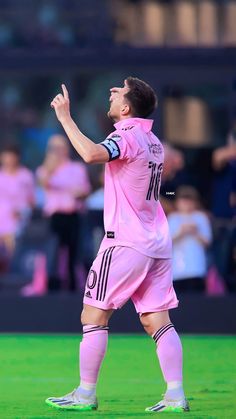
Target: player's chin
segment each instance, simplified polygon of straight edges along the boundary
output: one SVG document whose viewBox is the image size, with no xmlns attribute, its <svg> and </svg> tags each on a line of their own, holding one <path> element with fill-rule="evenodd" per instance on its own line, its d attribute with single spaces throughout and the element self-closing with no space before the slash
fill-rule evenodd
<svg viewBox="0 0 236 419">
<path fill-rule="evenodd" d="M 114 118 L 113 120 L 113 115 L 111 109 L 107 112 L 107 114 L 108 118 L 112 120 L 113 122 Z"/>
<path fill-rule="evenodd" d="M 110 109 L 107 113 L 108 118 L 113 122 L 117 122 L 118 119 L 116 114 L 110 107 Z"/>
</svg>

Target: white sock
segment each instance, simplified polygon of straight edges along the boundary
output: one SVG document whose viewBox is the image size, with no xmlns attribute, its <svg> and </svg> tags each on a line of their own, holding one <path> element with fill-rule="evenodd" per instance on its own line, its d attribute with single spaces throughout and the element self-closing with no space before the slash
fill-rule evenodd
<svg viewBox="0 0 236 419">
<path fill-rule="evenodd" d="M 76 390 L 76 397 L 78 398 L 79 402 L 83 403 L 94 402 L 96 398 L 96 383 L 87 383 L 81 380 L 80 385 Z"/>
<path fill-rule="evenodd" d="M 179 400 L 185 398 L 183 387 L 183 385 L 181 381 L 173 381 L 168 383 L 167 384 L 167 390 L 165 394 L 165 398 L 172 400 Z"/>
</svg>

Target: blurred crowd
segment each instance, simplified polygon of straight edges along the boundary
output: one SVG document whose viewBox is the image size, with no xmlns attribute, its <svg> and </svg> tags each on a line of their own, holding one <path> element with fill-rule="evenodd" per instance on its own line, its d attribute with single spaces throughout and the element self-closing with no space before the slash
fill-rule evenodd
<svg viewBox="0 0 236 419">
<path fill-rule="evenodd" d="M 2 283 L 11 281 L 11 274 L 17 273 L 20 281 L 25 280 L 26 284 L 20 289 L 23 295 L 41 295 L 49 291 L 64 289 L 74 292 L 83 287 L 89 267 L 97 251 L 104 233 L 103 228 L 103 166 L 88 167 L 81 161 L 72 159 L 68 139 L 61 134 L 55 134 L 49 137 L 44 159 L 34 173 L 22 165 L 18 146 L 8 144 L 1 152 L 0 157 L 0 237 L 0 268 Z M 173 243 L 173 272 L 176 289 L 181 292 L 189 291 L 206 292 L 213 295 L 236 290 L 236 155 L 235 126 L 230 133 L 227 145 L 215 150 L 212 155 L 212 167 L 215 172 L 212 187 L 212 204 L 211 211 L 204 209 L 203 198 L 186 168 L 184 153 L 164 142 L 165 156 L 161 193 L 161 201 L 167 215 Z"/>
<path fill-rule="evenodd" d="M 97 0 L 60 0 L 56 2 L 51 0 L 32 1 L 26 0 L 0 0 L 0 48 L 36 48 L 40 46 L 53 47 L 71 47 L 104 46 L 113 44 L 122 45 L 129 45 L 138 47 L 151 46 L 190 46 L 195 47 L 236 46 L 236 30 L 235 26 L 236 14 L 236 4 L 234 0 L 99 0 L 99 8 Z"/>
<path fill-rule="evenodd" d="M 169 145 L 165 145 L 165 162 L 164 166 L 161 191 L 162 195 L 161 201 L 168 216 L 169 225 L 173 243 L 173 263 L 175 286 L 178 291 L 191 290 L 205 291 L 213 295 L 236 290 L 236 191 L 235 187 L 236 177 L 236 145 L 235 126 L 233 126 L 226 145 L 215 149 L 211 156 L 211 169 L 209 166 L 207 175 L 210 176 L 210 169 L 214 172 L 209 185 L 208 179 L 204 179 L 206 188 L 201 189 L 186 168 L 184 154 Z M 208 194 L 208 209 L 203 205 Z M 199 166 L 197 176 L 203 168 Z"/>
<path fill-rule="evenodd" d="M 8 144 L 0 153 L 0 217 L 2 221 L 0 225 L 0 275 L 10 278 L 12 273 L 17 273 L 18 277 L 25 277 L 31 282 L 23 290 L 23 295 L 32 295 L 44 293 L 46 289 L 57 290 L 63 287 L 63 277 L 65 281 L 65 288 L 73 292 L 80 286 L 82 287 L 88 270 L 97 250 L 103 235 L 103 168 L 96 167 L 89 175 L 88 169 L 83 162 L 71 159 L 69 141 L 62 134 L 54 134 L 49 139 L 44 160 L 34 173 L 21 163 L 19 148 L 15 145 Z"/>
<path fill-rule="evenodd" d="M 70 91 L 75 120 L 86 134 L 96 142 L 103 140 L 105 133 L 112 131 L 112 124 L 106 117 L 109 88 L 127 75 L 127 67 L 121 62 L 111 68 L 102 68 L 97 64 L 66 71 L 62 65 L 52 70 L 41 70 L 36 74 L 24 64 L 20 73 L 2 71 L 0 83 L 0 123 L 1 127 L 0 152 L 0 291 L 8 287 L 19 288 L 22 295 L 40 295 L 62 289 L 73 291 L 83 288 L 87 272 L 103 237 L 103 166 L 86 167 L 68 146 L 68 140 L 55 129 L 55 117 L 49 106 L 50 98 L 54 97 L 62 81 L 66 83 Z M 157 132 L 164 138 L 165 162 L 162 180 L 161 201 L 168 217 L 173 243 L 174 279 L 178 291 L 206 292 L 213 295 L 236 290 L 236 137 L 235 82 L 227 70 L 233 67 L 227 61 L 217 81 L 210 80 L 213 68 L 204 64 L 207 76 L 203 79 L 185 78 L 192 67 L 186 67 L 186 74 L 178 65 L 170 69 L 169 75 L 164 74 L 166 67 L 142 68 L 142 62 L 133 64 L 137 76 L 149 80 L 160 96 L 160 107 L 154 116 Z M 52 49 L 56 49 L 64 60 L 64 52 L 79 48 L 91 51 L 107 46 L 113 51 L 114 47 L 127 52 L 127 47 L 136 48 L 165 47 L 167 52 L 176 47 L 188 47 L 195 58 L 196 68 L 200 70 L 194 48 L 217 47 L 236 47 L 236 0 L 98 0 L 83 0 L 46 0 L 34 1 L 0 0 L 0 50 L 3 56 L 14 50 L 13 61 L 19 63 L 28 51 L 41 51 L 49 56 Z"/>
</svg>

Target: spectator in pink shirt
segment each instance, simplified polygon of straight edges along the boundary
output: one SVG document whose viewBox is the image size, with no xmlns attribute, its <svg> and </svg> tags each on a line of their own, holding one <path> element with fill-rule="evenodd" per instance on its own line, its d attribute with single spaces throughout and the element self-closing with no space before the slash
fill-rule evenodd
<svg viewBox="0 0 236 419">
<path fill-rule="evenodd" d="M 35 188 L 33 175 L 30 170 L 20 164 L 20 154 L 18 148 L 12 145 L 9 145 L 3 149 L 0 155 L 0 221 L 0 244 L 6 249 L 8 254 L 11 255 L 14 249 L 15 237 L 26 216 L 34 204 L 34 190 Z"/>
<path fill-rule="evenodd" d="M 72 292 L 76 289 L 76 277 L 75 273 L 78 245 L 78 239 L 80 218 L 79 214 L 84 208 L 84 200 L 90 192 L 90 185 L 85 163 L 72 161 L 69 156 L 70 152 L 69 144 L 67 140 L 64 136 L 58 134 L 50 137 L 44 163 L 37 169 L 37 177 L 39 182 L 45 193 L 45 200 L 43 209 L 45 216 L 49 217 L 52 232 L 58 237 L 59 246 L 65 246 L 68 250 L 68 259 L 69 287 Z M 59 286 L 59 281 L 56 273 L 51 280 L 50 286 L 53 288 Z"/>
</svg>

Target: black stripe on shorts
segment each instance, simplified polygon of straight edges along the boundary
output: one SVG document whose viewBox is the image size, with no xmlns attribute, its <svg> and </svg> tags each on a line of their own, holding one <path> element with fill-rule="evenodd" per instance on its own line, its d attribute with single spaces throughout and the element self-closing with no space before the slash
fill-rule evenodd
<svg viewBox="0 0 236 419">
<path fill-rule="evenodd" d="M 114 252 L 115 247 L 111 247 L 106 250 L 103 255 L 99 274 L 98 285 L 96 299 L 100 301 L 104 301 L 106 293 L 107 287 L 108 278 L 111 262 L 112 256 L 113 250 Z"/>
</svg>

